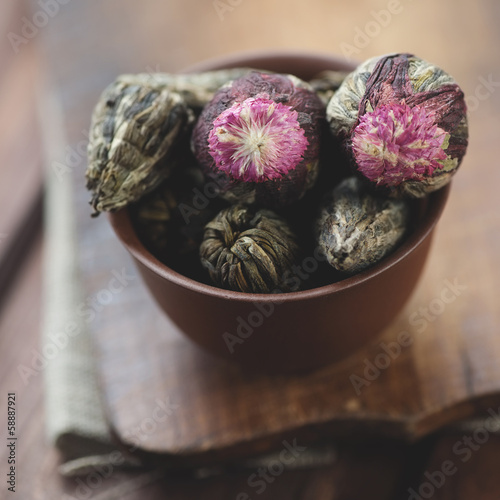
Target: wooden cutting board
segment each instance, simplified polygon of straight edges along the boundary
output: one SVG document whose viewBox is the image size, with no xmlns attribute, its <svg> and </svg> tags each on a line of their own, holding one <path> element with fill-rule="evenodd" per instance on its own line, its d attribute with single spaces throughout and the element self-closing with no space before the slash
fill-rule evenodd
<svg viewBox="0 0 500 500">
<path fill-rule="evenodd" d="M 115 237 L 105 216 L 92 221 L 82 171 L 74 172 L 80 255 L 84 288 L 87 297 L 83 310 L 93 334 L 109 421 L 117 437 L 127 448 L 160 455 L 166 460 L 212 460 L 245 455 L 282 447 L 285 439 L 309 443 L 327 436 L 352 440 L 362 435 L 388 435 L 413 440 L 458 420 L 498 409 L 500 405 L 500 311 L 497 294 L 500 272 L 497 262 L 500 251 L 500 215 L 497 204 L 500 171 L 491 160 L 498 127 L 481 127 L 481 135 L 475 134 L 483 120 L 486 107 L 471 115 L 471 145 L 467 156 L 453 183 L 450 199 L 438 227 L 428 265 L 412 298 L 397 320 L 377 339 L 341 363 L 301 377 L 274 377 L 245 373 L 237 367 L 207 355 L 185 338 L 157 307 L 142 283 L 130 257 Z"/>
<path fill-rule="evenodd" d="M 192 461 L 224 459 L 283 447 L 283 439 L 305 444 L 330 436 L 349 440 L 368 435 L 386 435 L 415 440 L 443 426 L 489 410 L 498 412 L 500 400 L 500 339 L 497 334 L 500 316 L 495 293 L 498 268 L 492 266 L 494 256 L 486 251 L 481 259 L 467 259 L 471 255 L 480 255 L 478 250 L 498 248 L 498 236 L 472 227 L 474 239 L 458 223 L 471 206 L 475 188 L 467 185 L 465 169 L 461 181 L 453 186 L 451 198 L 437 230 L 429 262 L 420 284 L 403 313 L 379 338 L 348 359 L 306 376 L 294 377 L 255 375 L 207 355 L 185 338 L 153 302 L 126 252 L 117 241 L 105 217 L 91 221 L 84 191 L 78 192 L 79 224 L 83 278 L 86 289 L 89 321 L 94 337 L 109 421 L 117 437 L 127 449 L 162 455 L 165 460 Z M 498 214 L 492 212 L 482 217 L 481 224 L 487 228 L 498 221 Z M 109 292 L 118 282 L 124 284 L 120 292 Z"/>
</svg>

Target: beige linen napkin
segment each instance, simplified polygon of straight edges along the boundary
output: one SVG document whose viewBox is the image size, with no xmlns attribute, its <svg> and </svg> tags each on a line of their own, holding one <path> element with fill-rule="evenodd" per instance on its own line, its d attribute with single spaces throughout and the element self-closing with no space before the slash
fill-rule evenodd
<svg viewBox="0 0 500 500">
<path fill-rule="evenodd" d="M 102 403 L 99 393 L 97 376 L 90 335 L 83 317 L 77 311 L 83 300 L 80 285 L 72 194 L 71 173 L 57 166 L 57 160 L 64 152 L 65 143 L 60 110 L 54 96 L 46 91 L 40 101 L 44 108 L 40 116 L 50 117 L 50 123 L 42 123 L 46 157 L 46 170 L 44 280 L 43 296 L 44 314 L 42 329 L 41 352 L 47 354 L 43 373 L 45 380 L 45 418 L 48 437 L 62 452 L 64 460 L 69 461 L 95 455 L 95 462 L 101 462 L 106 454 L 113 450 L 109 428 L 105 420 Z M 63 470 L 71 471 L 71 462 Z"/>
</svg>

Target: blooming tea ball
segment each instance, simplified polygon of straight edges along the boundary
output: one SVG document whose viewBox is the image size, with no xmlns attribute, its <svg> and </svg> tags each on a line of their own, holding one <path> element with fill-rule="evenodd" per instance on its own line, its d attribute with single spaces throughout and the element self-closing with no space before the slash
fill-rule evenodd
<svg viewBox="0 0 500 500">
<path fill-rule="evenodd" d="M 468 144 L 468 130 L 464 94 L 451 76 L 439 68 L 413 55 L 407 54 L 392 54 L 370 59 L 362 64 L 346 78 L 327 106 L 327 119 L 334 134 L 342 140 L 358 171 L 367 179 L 378 186 L 389 188 L 394 194 L 413 197 L 421 197 L 446 185 L 460 165 Z"/>
<path fill-rule="evenodd" d="M 271 210 L 239 205 L 234 205 L 219 212 L 216 217 L 205 226 L 205 232 L 200 248 L 201 263 L 207 270 L 214 283 L 222 288 L 249 293 L 272 293 L 292 291 L 294 280 L 290 281 L 293 267 L 297 265 L 301 252 L 296 236 L 285 220 Z"/>
<path fill-rule="evenodd" d="M 351 274 L 361 271 L 373 265 L 392 252 L 401 241 L 408 228 L 410 217 L 409 199 L 396 199 L 370 192 L 364 182 L 356 177 L 351 177 L 344 180 L 330 192 L 326 196 L 321 207 L 320 214 L 316 222 L 316 236 L 319 247 L 326 257 L 329 264 L 340 272 Z"/>
<path fill-rule="evenodd" d="M 221 88 L 210 103 L 206 105 L 195 126 L 192 137 L 192 148 L 207 177 L 216 181 L 219 186 L 221 196 L 232 203 L 257 203 L 262 206 L 275 207 L 285 206 L 301 198 L 314 183 L 318 172 L 321 127 L 325 116 L 325 107 L 310 85 L 291 75 L 273 74 L 253 72 Z"/>
</svg>

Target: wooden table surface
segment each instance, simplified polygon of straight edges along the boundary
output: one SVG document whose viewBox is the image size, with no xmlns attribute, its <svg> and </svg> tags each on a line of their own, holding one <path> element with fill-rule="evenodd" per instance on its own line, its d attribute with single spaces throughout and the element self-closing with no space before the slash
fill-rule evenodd
<svg viewBox="0 0 500 500">
<path fill-rule="evenodd" d="M 43 431 L 43 375 L 39 374 L 24 385 L 17 370 L 20 365 L 29 366 L 36 351 L 41 317 L 43 231 L 34 229 L 39 207 L 41 148 L 34 104 L 39 81 L 48 81 L 62 103 L 68 147 L 76 147 L 86 141 L 90 112 L 101 90 L 121 72 L 177 71 L 198 61 L 235 52 L 278 48 L 335 53 L 359 59 L 394 51 L 410 51 L 439 65 L 453 74 L 469 98 L 470 146 L 463 165 L 454 182 L 451 197 L 440 226 L 447 227 L 439 246 L 447 250 L 437 257 L 445 277 L 458 277 L 469 288 L 463 306 L 439 318 L 439 328 L 475 333 L 480 347 L 481 339 L 498 331 L 500 323 L 498 297 L 500 241 L 499 172 L 496 159 L 500 149 L 500 3 L 496 0 L 443 0 L 435 3 L 430 0 L 359 0 L 351 2 L 280 0 L 271 3 L 260 0 L 142 0 L 108 0 L 27 2 L 4 0 L 0 7 L 0 69 L 0 128 L 0 281 L 2 301 L 0 324 L 0 392 L 4 402 L 0 420 L 3 437 L 6 429 L 6 394 L 15 390 L 18 402 L 18 499 L 82 498 L 76 479 L 62 479 L 57 475 L 58 454 L 45 441 Z M 412 446 L 388 442 L 341 446 L 335 464 L 314 470 L 287 471 L 270 483 L 261 495 L 247 485 L 250 471 L 197 481 L 165 479 L 118 496 L 123 499 L 204 498 L 391 499 L 410 498 L 411 487 L 423 498 L 446 499 L 500 499 L 500 476 L 497 472 L 500 453 L 500 437 L 475 435 L 471 432 L 444 431 Z M 132 477 L 118 472 L 90 493 L 96 499 L 108 486 L 127 485 Z M 7 467 L 7 451 L 3 445 L 0 452 L 0 470 L 3 478 Z M 72 174 L 81 178 L 86 159 L 81 157 Z M 54 6 L 45 26 L 41 4 Z M 485 366 L 478 383 L 488 379 L 490 367 Z M 2 479 L 0 498 L 10 498 Z M 452 260 L 456 274 L 445 275 Z M 464 346 L 465 352 L 477 353 L 473 346 Z M 27 27 L 32 20 L 39 26 Z"/>
</svg>

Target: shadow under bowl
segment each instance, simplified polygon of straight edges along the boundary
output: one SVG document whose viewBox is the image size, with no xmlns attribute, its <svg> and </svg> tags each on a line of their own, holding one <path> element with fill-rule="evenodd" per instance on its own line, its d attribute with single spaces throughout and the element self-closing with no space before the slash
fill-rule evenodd
<svg viewBox="0 0 500 500">
<path fill-rule="evenodd" d="M 418 202 L 418 216 L 404 242 L 390 255 L 369 269 L 337 282 L 308 290 L 281 294 L 250 294 L 225 290 L 198 282 L 175 271 L 160 261 L 147 250 L 137 236 L 128 209 L 123 209 L 109 215 L 113 230 L 134 259 L 146 285 L 159 305 L 185 335 L 208 352 L 243 365 L 249 371 L 293 374 L 310 371 L 345 358 L 379 334 L 398 315 L 414 289 L 421 274 L 429 252 L 433 232 L 446 203 L 450 189 L 449 185 Z M 285 53 L 263 55 L 249 54 L 211 61 L 192 67 L 189 72 L 243 66 L 294 74 L 306 80 L 324 70 L 352 70 L 354 66 L 342 59 L 326 55 Z"/>
</svg>

